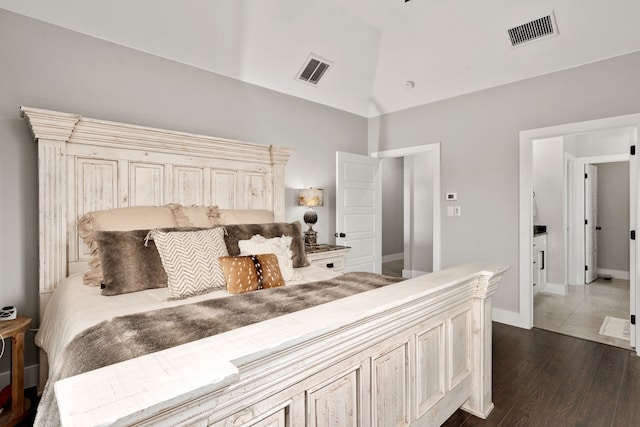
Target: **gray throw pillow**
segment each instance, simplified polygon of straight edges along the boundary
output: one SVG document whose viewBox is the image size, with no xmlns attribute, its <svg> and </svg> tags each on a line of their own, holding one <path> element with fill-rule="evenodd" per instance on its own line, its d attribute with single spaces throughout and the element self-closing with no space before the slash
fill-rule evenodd
<svg viewBox="0 0 640 427">
<path fill-rule="evenodd" d="M 153 240 L 149 240 L 145 247 L 145 239 L 150 230 L 135 230 L 131 231 L 98 231 L 95 236 L 99 247 L 103 274 L 102 287 L 102 295 L 110 296 L 167 286 L 167 276 L 162 264 L 160 256 Z"/>
</svg>

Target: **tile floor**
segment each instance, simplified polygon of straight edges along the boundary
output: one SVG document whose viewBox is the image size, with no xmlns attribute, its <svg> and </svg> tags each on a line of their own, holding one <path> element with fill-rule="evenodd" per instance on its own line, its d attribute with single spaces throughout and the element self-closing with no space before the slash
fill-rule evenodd
<svg viewBox="0 0 640 427">
<path fill-rule="evenodd" d="M 582 286 L 569 285 L 568 294 L 564 296 L 541 292 L 534 296 L 534 327 L 602 343 L 630 349 L 629 341 L 621 339 L 600 335 L 599 330 L 606 316 L 629 319 L 629 280 L 614 279 L 610 280 L 599 279 L 592 283 Z"/>
</svg>

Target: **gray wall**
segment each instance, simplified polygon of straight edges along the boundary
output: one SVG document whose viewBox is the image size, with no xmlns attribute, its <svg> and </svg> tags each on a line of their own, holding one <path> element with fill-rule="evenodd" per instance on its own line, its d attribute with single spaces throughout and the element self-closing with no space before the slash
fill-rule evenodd
<svg viewBox="0 0 640 427">
<path fill-rule="evenodd" d="M 598 268 L 629 272 L 629 162 L 598 163 L 598 200 L 597 204 L 598 212 L 598 225 L 602 227 L 598 234 Z"/>
<path fill-rule="evenodd" d="M 414 188 L 411 197 L 411 216 L 412 220 L 410 225 L 411 237 L 410 259 L 408 258 L 409 254 L 405 253 L 405 262 L 404 269 L 412 271 L 412 276 L 427 273 L 433 271 L 433 199 L 434 195 L 433 184 L 433 165 L 434 157 L 432 152 L 426 152 L 405 157 L 405 188 Z"/>
<path fill-rule="evenodd" d="M 37 150 L 24 121 L 19 116 L 20 105 L 81 114 L 90 117 L 269 144 L 288 146 L 296 149 L 286 169 L 287 203 L 286 220 L 302 220 L 304 208 L 296 206 L 296 189 L 314 186 L 327 189 L 325 206 L 318 209 L 319 220 L 316 226 L 320 242 L 332 242 L 335 225 L 335 150 L 367 154 L 367 119 L 358 116 L 264 89 L 90 37 L 5 11 L 0 11 L 0 218 L 4 230 L 0 245 L 0 304 L 16 305 L 20 313 L 37 318 L 38 277 Z M 31 334 L 26 343 L 26 366 L 37 362 Z M 0 372 L 8 371 L 8 358 L 1 359 Z"/>
<path fill-rule="evenodd" d="M 640 112 L 640 86 L 637 79 L 640 74 L 640 52 L 619 57 L 413 108 L 385 115 L 370 123 L 369 150 L 391 149 L 435 142 L 441 142 L 441 185 L 444 192 L 458 192 L 458 203 L 462 208 L 462 217 L 447 217 L 444 205 L 442 215 L 442 256 L 443 268 L 472 260 L 485 261 L 511 265 L 511 271 L 507 273 L 494 299 L 494 307 L 515 312 L 519 312 L 518 255 L 518 192 L 519 132 L 524 130 Z"/>
</svg>

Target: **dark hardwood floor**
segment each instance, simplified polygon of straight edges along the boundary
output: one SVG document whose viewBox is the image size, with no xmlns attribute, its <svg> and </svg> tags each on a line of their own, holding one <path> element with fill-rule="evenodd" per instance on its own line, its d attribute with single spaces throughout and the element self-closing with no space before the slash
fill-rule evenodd
<svg viewBox="0 0 640 427">
<path fill-rule="evenodd" d="M 487 419 L 483 420 L 459 410 L 447 420 L 444 426 L 500 426 L 504 427 L 523 426 L 557 427 L 561 426 L 618 427 L 640 427 L 640 359 L 631 351 L 538 329 L 526 330 L 495 323 L 493 327 L 493 399 L 495 407 Z M 33 403 L 30 415 L 20 426 L 31 426 L 38 399 L 34 388 L 26 390 Z"/>
<path fill-rule="evenodd" d="M 495 407 L 487 419 L 483 420 L 459 410 L 447 420 L 444 426 L 536 426 L 547 427 L 570 426 L 618 426 L 623 427 L 640 426 L 640 358 L 631 351 L 538 329 L 526 330 L 495 323 L 493 327 L 493 399 Z"/>
</svg>

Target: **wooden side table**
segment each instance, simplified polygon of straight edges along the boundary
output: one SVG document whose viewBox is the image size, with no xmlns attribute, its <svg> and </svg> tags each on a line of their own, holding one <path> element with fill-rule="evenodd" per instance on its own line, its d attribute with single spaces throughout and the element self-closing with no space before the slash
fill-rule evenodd
<svg viewBox="0 0 640 427">
<path fill-rule="evenodd" d="M 30 406 L 30 401 L 24 397 L 24 340 L 25 334 L 33 319 L 25 316 L 17 316 L 15 320 L 0 321 L 0 334 L 4 338 L 11 338 L 11 406 L 10 410 L 6 409 L 0 414 L 0 426 L 7 427 L 14 427 L 24 419 Z"/>
<path fill-rule="evenodd" d="M 323 244 L 312 247 L 306 247 L 305 250 L 308 261 L 312 264 L 328 269 L 332 269 L 338 272 L 344 272 L 346 263 L 346 257 L 351 247 Z"/>
</svg>

